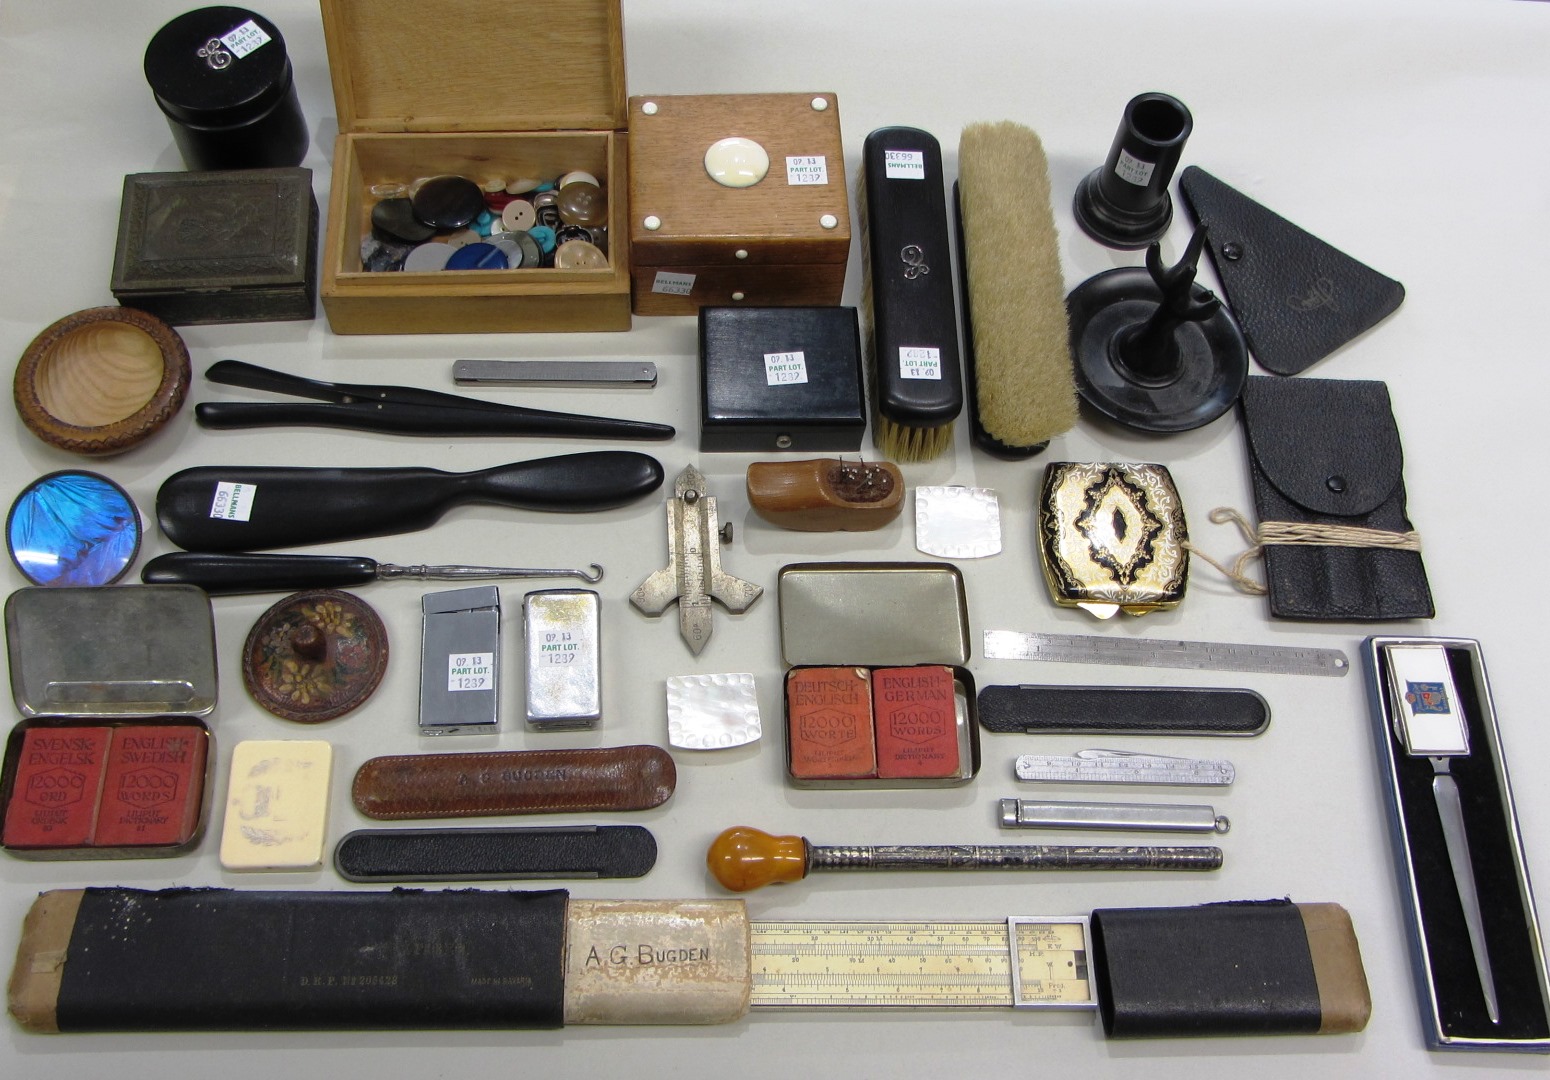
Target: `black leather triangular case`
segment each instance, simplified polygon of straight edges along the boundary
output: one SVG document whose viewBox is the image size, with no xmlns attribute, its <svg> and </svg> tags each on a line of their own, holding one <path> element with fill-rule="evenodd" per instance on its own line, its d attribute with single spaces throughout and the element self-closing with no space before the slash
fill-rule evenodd
<svg viewBox="0 0 1550 1080">
<path fill-rule="evenodd" d="M 1403 284 L 1376 272 L 1195 166 L 1183 170 L 1179 184 L 1191 214 L 1209 233 L 1208 251 L 1229 303 L 1259 364 L 1277 375 L 1296 375 L 1381 321 L 1397 309 L 1405 297 Z"/>
</svg>

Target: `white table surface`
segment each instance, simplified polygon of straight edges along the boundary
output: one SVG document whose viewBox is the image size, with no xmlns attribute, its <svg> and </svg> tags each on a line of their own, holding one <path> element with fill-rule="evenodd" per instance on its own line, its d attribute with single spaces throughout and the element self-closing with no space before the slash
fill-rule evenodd
<svg viewBox="0 0 1550 1080">
<path fill-rule="evenodd" d="M 1099 247 L 1073 226 L 1069 193 L 1103 158 L 1126 100 L 1145 89 L 1177 94 L 1196 118 L 1183 164 L 1196 164 L 1407 287 L 1399 312 L 1310 371 L 1312 377 L 1385 379 L 1404 444 L 1410 515 L 1424 538 L 1436 619 L 1374 626 L 1277 622 L 1200 566 L 1181 609 L 1106 626 L 1052 605 L 1038 575 L 1030 535 L 1033 492 L 1046 460 L 1157 460 L 1171 467 L 1201 544 L 1231 554 L 1237 536 L 1204 520 L 1214 505 L 1252 507 L 1242 437 L 1234 415 L 1182 436 L 1151 438 L 1085 420 L 1034 462 L 1000 463 L 973 451 L 961 423 L 954 456 L 905 470 L 908 482 L 987 485 L 1000 493 L 1006 548 L 998 557 L 965 564 L 978 681 L 1248 685 L 1268 698 L 1275 718 L 1265 736 L 1245 741 L 1129 740 L 1130 747 L 1231 756 L 1240 780 L 1213 801 L 1234 821 L 1215 875 L 833 875 L 749 895 L 754 918 L 987 917 L 1279 896 L 1343 903 L 1356 920 L 1374 1004 L 1363 1035 L 1109 1043 L 1088 1015 L 760 1014 L 725 1027 L 508 1032 L 36 1037 L 0 1022 L 0 1076 L 31 1077 L 435 1077 L 600 1075 L 917 1076 L 1358 1077 L 1544 1069 L 1543 1058 L 1424 1051 L 1361 680 L 1029 664 L 978 659 L 979 632 L 995 628 L 1356 648 L 1368 632 L 1478 637 L 1490 672 L 1533 877 L 1550 883 L 1550 736 L 1543 722 L 1543 593 L 1550 521 L 1544 478 L 1550 225 L 1550 5 L 1502 0 L 1029 3 L 731 4 L 626 0 L 626 46 L 630 92 L 834 91 L 852 175 L 867 131 L 902 122 L 937 134 L 955 174 L 957 133 L 967 122 L 1011 118 L 1038 129 L 1049 151 L 1066 284 L 1140 258 Z M 655 449 L 670 476 L 695 461 L 738 532 L 724 565 L 770 590 L 745 617 L 717 616 L 715 638 L 697 659 L 678 641 L 674 617 L 651 622 L 628 607 L 627 594 L 665 559 L 661 497 L 586 518 L 555 518 L 487 507 L 457 509 L 430 531 L 331 547 L 392 562 L 604 563 L 605 721 L 597 732 L 537 738 L 521 731 L 519 679 L 508 682 L 503 733 L 467 748 L 666 743 L 662 681 L 668 674 L 753 671 L 768 733 L 759 746 L 713 755 L 678 754 L 680 790 L 665 807 L 627 819 L 650 826 L 662 847 L 658 867 L 640 881 L 573 884 L 578 897 L 719 897 L 701 861 L 708 840 L 734 822 L 807 835 L 817 843 L 1001 842 L 993 811 L 1019 751 L 1072 752 L 1093 740 L 986 736 L 981 777 L 963 789 L 913 792 L 800 792 L 783 783 L 774 576 L 788 561 L 914 558 L 909 517 L 873 535 L 790 534 L 750 517 L 741 479 L 752 455 L 696 453 L 694 320 L 638 318 L 625 336 L 334 337 L 320 311 L 316 322 L 183 327 L 197 372 L 226 356 L 321 378 L 450 387 L 453 358 L 628 357 L 655 360 L 662 374 L 655 391 L 488 390 L 490 398 L 676 423 L 679 438 Z M 192 6 L 180 0 L 0 0 L 0 353 L 15 356 L 55 318 L 112 300 L 108 287 L 123 174 L 183 167 L 141 75 L 142 47 L 164 22 Z M 7 411 L 0 419 L 1 499 L 55 468 L 95 467 L 122 483 L 148 514 L 159 483 L 176 469 L 201 464 L 401 464 L 468 470 L 575 447 L 296 431 L 201 432 L 187 410 L 152 442 L 116 458 L 92 463 L 46 448 Z M 337 747 L 330 840 L 367 823 L 350 808 L 347 779 L 368 756 L 425 749 L 414 724 L 421 584 L 390 582 L 362 591 L 386 620 L 396 651 L 383 688 L 361 711 L 309 732 L 265 714 L 243 692 L 235 654 L 270 596 L 216 600 L 222 700 L 213 721 L 222 772 L 238 739 L 327 736 Z M 332 871 L 264 877 L 223 873 L 211 835 L 196 853 L 164 861 L 0 863 L 0 956 L 10 957 L 23 914 L 38 890 L 94 885 L 346 888 Z M 285 32 L 313 141 L 305 162 L 325 207 L 336 122 L 318 11 L 308 0 L 270 0 L 260 9 Z M 503 40 L 532 18 L 562 17 L 563 5 L 492 5 L 489 24 L 468 27 L 468 64 L 499 64 Z M 502 585 L 513 674 L 524 582 Z M 245 398 L 197 379 L 191 400 Z M 1188 230 L 1180 213 L 1164 246 L 1176 258 Z M 853 252 L 845 301 L 860 299 L 860 261 Z M 144 556 L 171 549 L 153 533 Z"/>
</svg>

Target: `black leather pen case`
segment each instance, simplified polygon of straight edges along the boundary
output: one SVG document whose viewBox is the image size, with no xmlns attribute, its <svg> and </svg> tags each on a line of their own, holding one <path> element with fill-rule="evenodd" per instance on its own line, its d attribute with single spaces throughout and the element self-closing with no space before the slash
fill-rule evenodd
<svg viewBox="0 0 1550 1080">
<path fill-rule="evenodd" d="M 1264 731 L 1270 720 L 1269 705 L 1261 695 L 1249 689 L 1038 685 L 990 685 L 982 688 L 977 701 L 980 724 L 991 732 L 1043 734 L 1176 735 L 1252 736 Z"/>
<path fill-rule="evenodd" d="M 1386 385 L 1377 381 L 1259 377 L 1249 378 L 1240 403 L 1259 523 L 1286 522 L 1324 526 L 1346 526 L 1404 534 L 1412 529 L 1406 510 L 1402 449 Z M 1419 551 L 1320 544 L 1266 545 L 1264 556 L 1271 614 L 1279 618 L 1332 621 L 1431 618 L 1435 609 Z"/>
<path fill-rule="evenodd" d="M 639 826 L 572 826 L 556 827 L 401 829 L 368 829 L 354 831 L 342 838 L 335 850 L 335 867 L 344 879 L 359 882 L 506 880 L 556 878 L 631 878 L 644 876 L 655 864 L 658 846 L 649 830 Z"/>
</svg>

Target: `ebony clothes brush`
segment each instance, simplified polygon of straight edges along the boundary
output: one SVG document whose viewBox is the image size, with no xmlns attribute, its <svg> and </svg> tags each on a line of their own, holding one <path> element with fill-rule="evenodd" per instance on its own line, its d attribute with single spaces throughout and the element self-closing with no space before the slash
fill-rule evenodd
<svg viewBox="0 0 1550 1080">
<path fill-rule="evenodd" d="M 894 126 L 871 132 L 864 144 L 861 195 L 866 298 L 863 307 L 870 321 L 868 337 L 872 368 L 874 442 L 888 457 L 903 461 L 921 461 L 937 457 L 951 447 L 953 424 L 964 403 L 941 151 L 937 140 L 922 130 Z"/>
</svg>

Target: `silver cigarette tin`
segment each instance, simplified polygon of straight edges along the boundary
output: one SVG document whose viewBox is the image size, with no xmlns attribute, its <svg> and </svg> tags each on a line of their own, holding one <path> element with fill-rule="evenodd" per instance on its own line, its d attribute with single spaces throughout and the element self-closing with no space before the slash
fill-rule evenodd
<svg viewBox="0 0 1550 1080">
<path fill-rule="evenodd" d="M 216 708 L 218 687 L 213 616 L 209 597 L 203 590 L 191 585 L 125 585 L 106 587 L 28 587 L 12 593 L 5 603 L 5 622 L 13 697 L 23 717 L 56 716 L 126 717 L 145 716 L 207 716 Z"/>
<path fill-rule="evenodd" d="M 781 569 L 778 581 L 782 653 L 787 664 L 883 666 L 919 663 L 966 664 L 970 654 L 968 618 L 963 579 L 958 568 L 949 564 L 917 562 L 835 563 L 790 564 Z"/>
</svg>

